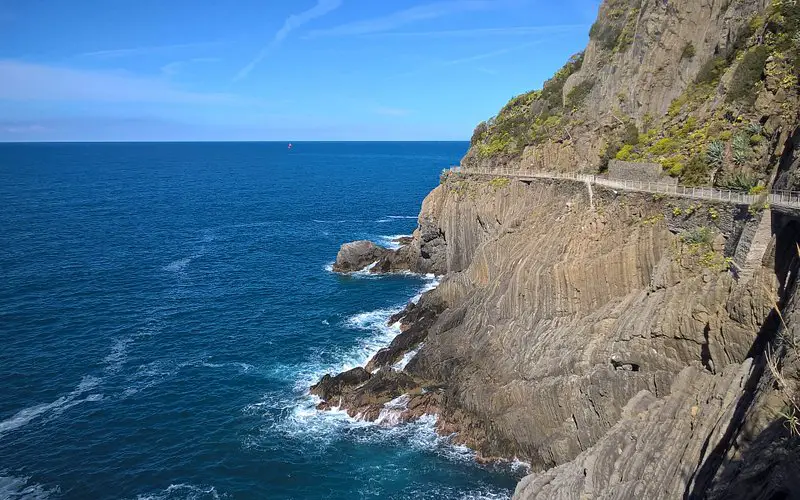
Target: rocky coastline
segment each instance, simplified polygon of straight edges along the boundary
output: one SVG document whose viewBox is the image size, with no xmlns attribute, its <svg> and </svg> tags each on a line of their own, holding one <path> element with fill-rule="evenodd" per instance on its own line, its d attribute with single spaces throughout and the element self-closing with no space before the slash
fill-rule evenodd
<svg viewBox="0 0 800 500">
<path fill-rule="evenodd" d="M 481 460 L 518 459 L 530 464 L 530 474 L 518 484 L 515 499 L 586 498 L 647 499 L 800 498 L 800 296 L 795 278 L 800 270 L 800 211 L 770 206 L 766 197 L 771 189 L 800 189 L 800 72 L 789 67 L 800 62 L 800 12 L 788 2 L 732 2 L 604 0 L 585 52 L 575 57 L 539 90 L 513 98 L 495 118 L 477 127 L 460 172 L 447 172 L 423 202 L 414 234 L 394 251 L 363 241 L 343 244 L 333 268 L 337 272 L 437 274 L 440 284 L 388 321 L 399 326 L 398 336 L 363 367 L 326 376 L 309 390 L 321 399 L 319 410 L 339 408 L 356 418 L 398 423 L 436 414 L 438 432 L 472 448 Z M 604 174 L 611 159 L 638 176 L 641 164 L 686 185 L 737 187 L 765 199 L 742 206 L 731 202 L 621 190 L 556 178 L 518 179 L 469 174 L 473 168 Z"/>
</svg>

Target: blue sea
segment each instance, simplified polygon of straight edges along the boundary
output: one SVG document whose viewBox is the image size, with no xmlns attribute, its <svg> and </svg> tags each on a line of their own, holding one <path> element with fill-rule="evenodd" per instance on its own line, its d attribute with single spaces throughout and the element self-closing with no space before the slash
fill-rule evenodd
<svg viewBox="0 0 800 500">
<path fill-rule="evenodd" d="M 339 276 L 328 270 L 341 243 L 361 238 L 389 244 L 393 236 L 412 233 L 422 199 L 437 183 L 440 170 L 459 161 L 468 143 L 295 143 L 293 150 L 276 143 L 109 143 L 103 144 L 0 144 L 0 499 L 207 499 L 507 498 L 523 471 L 512 465 L 477 465 L 470 451 L 434 434 L 432 419 L 393 427 L 354 421 L 341 413 L 318 413 L 306 389 L 322 375 L 363 364 L 397 332 L 384 324 L 389 315 L 436 282 L 434 276 Z"/>
</svg>

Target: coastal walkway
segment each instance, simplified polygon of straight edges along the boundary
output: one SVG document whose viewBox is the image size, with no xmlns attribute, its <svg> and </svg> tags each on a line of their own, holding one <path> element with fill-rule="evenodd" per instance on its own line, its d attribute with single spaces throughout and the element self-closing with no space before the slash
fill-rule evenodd
<svg viewBox="0 0 800 500">
<path fill-rule="evenodd" d="M 786 208 L 800 210 L 800 192 L 794 191 L 775 191 L 758 194 L 751 194 L 739 191 L 702 187 L 689 187 L 664 183 L 611 179 L 595 175 L 574 173 L 524 172 L 502 169 L 465 169 L 461 167 L 451 167 L 448 171 L 458 174 L 513 178 L 523 181 L 532 181 L 538 179 L 569 180 L 585 183 L 589 185 L 597 185 L 619 190 L 669 195 L 704 200 L 746 205 L 761 204 L 767 204 L 774 209 Z"/>
</svg>

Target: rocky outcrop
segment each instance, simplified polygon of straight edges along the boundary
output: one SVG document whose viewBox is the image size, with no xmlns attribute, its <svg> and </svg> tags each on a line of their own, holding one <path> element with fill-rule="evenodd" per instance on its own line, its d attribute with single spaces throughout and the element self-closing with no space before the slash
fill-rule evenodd
<svg viewBox="0 0 800 500">
<path fill-rule="evenodd" d="M 357 241 L 343 244 L 340 249 L 333 267 L 333 272 L 348 273 L 367 270 L 373 274 L 409 271 L 416 271 L 419 251 L 412 238 L 402 238 L 397 241 L 402 245 L 395 250 L 385 248 L 366 240 Z"/>
<path fill-rule="evenodd" d="M 333 268 L 335 272 L 345 273 L 359 271 L 377 262 L 389 252 L 386 248 L 381 247 L 370 241 L 364 240 L 343 244 L 337 255 Z"/>
<path fill-rule="evenodd" d="M 339 374 L 335 376 L 329 374 L 324 376 L 319 382 L 310 388 L 310 393 L 317 396 L 326 401 L 334 401 L 347 392 L 349 392 L 365 383 L 371 378 L 372 374 L 360 366 Z"/>
</svg>

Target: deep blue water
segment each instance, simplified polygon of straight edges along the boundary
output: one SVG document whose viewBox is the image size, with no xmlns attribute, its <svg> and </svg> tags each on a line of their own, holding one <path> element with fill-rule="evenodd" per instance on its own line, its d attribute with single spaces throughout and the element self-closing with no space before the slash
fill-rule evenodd
<svg viewBox="0 0 800 500">
<path fill-rule="evenodd" d="M 289 152 L 284 144 L 256 143 L 152 144 L 4 144 L 0 151 L 0 498 L 237 498 L 505 498 L 520 474 L 507 466 L 477 466 L 467 450 L 451 446 L 433 433 L 431 421 L 392 427 L 354 422 L 337 413 L 316 413 L 306 387 L 324 373 L 362 364 L 394 334 L 383 324 L 389 313 L 435 282 L 429 276 L 342 277 L 325 270 L 343 241 L 411 233 L 422 198 L 437 184 L 439 170 L 460 160 L 467 143 L 301 143 Z"/>
</svg>

